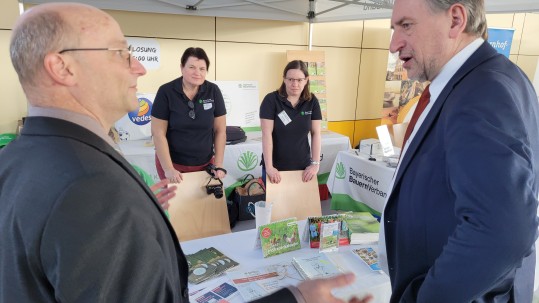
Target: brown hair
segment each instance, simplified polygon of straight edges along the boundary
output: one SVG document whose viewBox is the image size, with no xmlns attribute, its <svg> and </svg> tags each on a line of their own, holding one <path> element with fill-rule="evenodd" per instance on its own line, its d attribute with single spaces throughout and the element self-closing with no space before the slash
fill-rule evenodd
<svg viewBox="0 0 539 303">
<path fill-rule="evenodd" d="M 189 57 L 194 57 L 201 60 L 204 60 L 206 64 L 206 68 L 209 69 L 210 63 L 209 59 L 206 53 L 202 48 L 194 47 L 188 47 L 184 52 L 181 58 L 181 66 L 185 66 L 186 63 Z"/>
</svg>

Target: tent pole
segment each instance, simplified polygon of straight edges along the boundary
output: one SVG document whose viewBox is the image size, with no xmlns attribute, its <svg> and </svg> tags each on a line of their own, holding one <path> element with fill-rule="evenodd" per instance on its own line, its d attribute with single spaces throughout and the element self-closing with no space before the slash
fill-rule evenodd
<svg viewBox="0 0 539 303">
<path fill-rule="evenodd" d="M 311 51 L 312 49 L 312 33 L 314 24 L 313 23 L 311 19 L 309 22 L 309 31 L 308 46 L 308 50 Z"/>
<path fill-rule="evenodd" d="M 311 51 L 312 49 L 312 35 L 313 27 L 314 25 L 313 20 L 316 16 L 316 7 L 315 0 L 309 0 L 309 11 L 307 17 L 309 21 L 309 29 L 308 46 L 308 50 Z"/>
</svg>

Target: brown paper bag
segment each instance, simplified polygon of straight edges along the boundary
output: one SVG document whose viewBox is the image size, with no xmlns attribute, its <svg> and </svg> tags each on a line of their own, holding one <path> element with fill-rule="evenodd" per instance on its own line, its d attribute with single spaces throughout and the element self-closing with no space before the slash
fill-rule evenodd
<svg viewBox="0 0 539 303">
<path fill-rule="evenodd" d="M 310 216 L 321 216 L 321 205 L 317 178 L 313 178 L 311 181 L 303 183 L 302 178 L 303 170 L 298 171 L 280 171 L 281 181 L 279 184 L 274 184 L 269 181 L 269 176 L 266 180 L 266 201 L 273 203 L 271 222 L 287 218 L 295 217 L 299 220 L 303 220 Z"/>
</svg>

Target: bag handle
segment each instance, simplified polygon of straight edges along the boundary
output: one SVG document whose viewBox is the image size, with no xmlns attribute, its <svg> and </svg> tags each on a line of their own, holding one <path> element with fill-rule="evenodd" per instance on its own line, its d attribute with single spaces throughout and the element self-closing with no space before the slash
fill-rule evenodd
<svg viewBox="0 0 539 303">
<path fill-rule="evenodd" d="M 253 179 L 255 179 L 253 175 L 251 174 L 246 174 L 243 178 L 241 182 L 242 186 L 243 186 L 249 181 Z"/>
<path fill-rule="evenodd" d="M 250 191 L 252 186 L 256 184 L 257 185 L 263 190 L 264 194 L 266 193 L 264 186 L 262 185 L 258 182 L 252 182 L 248 187 L 246 191 L 248 196 L 251 196 Z"/>
</svg>

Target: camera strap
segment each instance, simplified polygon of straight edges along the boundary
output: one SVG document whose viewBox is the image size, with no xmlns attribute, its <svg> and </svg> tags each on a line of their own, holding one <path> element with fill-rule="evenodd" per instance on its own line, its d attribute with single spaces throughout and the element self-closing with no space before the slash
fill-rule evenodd
<svg viewBox="0 0 539 303">
<path fill-rule="evenodd" d="M 205 171 L 213 178 L 215 178 L 215 173 L 214 175 L 213 171 L 222 171 L 226 174 L 227 174 L 227 170 L 223 168 L 217 167 L 213 164 L 211 163 L 206 166 Z"/>
</svg>

